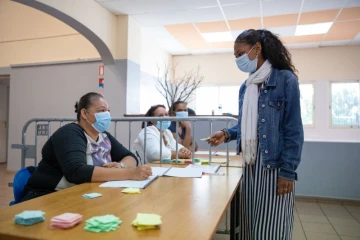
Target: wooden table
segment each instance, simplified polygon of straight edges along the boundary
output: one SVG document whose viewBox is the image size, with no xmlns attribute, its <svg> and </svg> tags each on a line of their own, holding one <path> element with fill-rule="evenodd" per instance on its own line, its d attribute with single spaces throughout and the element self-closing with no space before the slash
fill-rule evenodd
<svg viewBox="0 0 360 240">
<path fill-rule="evenodd" d="M 174 240 L 179 239 L 212 239 L 220 220 L 231 203 L 231 239 L 239 239 L 238 233 L 239 225 L 239 186 L 242 173 L 242 168 L 222 168 L 218 171 L 225 172 L 226 176 L 204 176 L 200 178 L 185 178 L 159 177 L 138 195 L 128 195 L 121 193 L 122 189 L 104 188 L 99 188 L 99 183 L 88 183 L 79 185 L 0 210 L 0 239 L 63 239 L 67 240 L 78 239 L 137 239 L 141 238 Z M 106 233 L 94 233 L 83 230 L 86 220 L 94 216 L 106 215 L 104 214 L 113 214 L 119 217 L 123 222 L 117 230 Z M 131 224 L 137 213 L 155 213 L 161 215 L 163 224 L 159 230 L 137 231 Z M 51 218 L 65 212 L 79 213 L 83 215 L 83 221 L 76 227 L 66 230 L 56 229 L 52 231 L 49 227 Z M 25 210 L 41 210 L 45 212 L 46 221 L 32 226 L 22 226 L 14 223 L 14 216 Z M 101 198 L 86 199 L 81 195 L 92 192 L 98 192 L 103 194 Z"/>
</svg>

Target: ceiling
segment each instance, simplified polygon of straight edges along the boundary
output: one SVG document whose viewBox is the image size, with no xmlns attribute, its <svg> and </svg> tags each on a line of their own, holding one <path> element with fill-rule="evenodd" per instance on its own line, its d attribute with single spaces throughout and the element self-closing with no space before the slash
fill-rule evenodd
<svg viewBox="0 0 360 240">
<path fill-rule="evenodd" d="M 243 31 L 250 28 L 258 29 L 263 27 L 278 35 L 285 45 L 289 48 L 302 48 L 347 45 L 360 44 L 360 0 L 94 0 L 116 15 L 131 15 L 142 27 L 144 33 L 152 35 L 159 46 L 172 55 L 221 53 L 226 52 L 232 52 L 234 39 Z M 211 36 L 213 40 L 207 40 L 206 35 L 219 35 L 227 37 L 215 39 Z M 311 28 L 310 32 L 300 33 L 300 28 Z M 321 28 L 320 32 L 314 31 L 321 25 L 326 25 L 331 28 Z"/>
</svg>

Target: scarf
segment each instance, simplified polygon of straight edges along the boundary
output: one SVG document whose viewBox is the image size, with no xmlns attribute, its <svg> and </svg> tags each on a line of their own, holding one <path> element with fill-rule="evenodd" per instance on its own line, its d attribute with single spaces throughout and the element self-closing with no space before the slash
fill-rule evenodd
<svg viewBox="0 0 360 240">
<path fill-rule="evenodd" d="M 246 85 L 247 87 L 245 92 L 242 110 L 241 127 L 241 147 L 242 149 L 244 162 L 247 164 L 254 164 L 256 159 L 258 142 L 257 132 L 258 114 L 258 85 L 264 83 L 269 77 L 271 73 L 272 66 L 267 59 L 260 68 L 255 72 L 249 75 L 248 79 L 246 81 Z"/>
</svg>

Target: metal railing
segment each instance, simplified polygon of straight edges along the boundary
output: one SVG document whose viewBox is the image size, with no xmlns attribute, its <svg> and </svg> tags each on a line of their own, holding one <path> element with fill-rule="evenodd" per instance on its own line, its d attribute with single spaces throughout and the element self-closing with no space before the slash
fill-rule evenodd
<svg viewBox="0 0 360 240">
<path fill-rule="evenodd" d="M 34 159 L 34 165 L 37 166 L 37 154 L 38 136 L 47 136 L 49 139 L 51 135 L 51 123 L 59 123 L 59 127 L 62 127 L 64 123 L 75 122 L 76 118 L 35 118 L 26 122 L 22 130 L 22 137 L 21 144 L 12 144 L 12 149 L 21 149 L 21 168 L 24 168 L 26 159 Z M 178 145 L 179 137 L 178 130 L 179 122 L 184 121 L 191 122 L 192 130 L 192 138 L 195 139 L 195 130 L 194 123 L 198 121 L 204 121 L 209 122 L 209 136 L 213 131 L 213 122 L 218 121 L 226 122 L 226 126 L 229 128 L 231 123 L 236 124 L 238 120 L 232 117 L 188 117 L 184 118 L 174 117 L 125 117 L 121 118 L 113 118 L 111 123 L 114 123 L 114 137 L 117 138 L 118 122 L 128 122 L 129 126 L 128 139 L 129 148 L 130 150 L 132 145 L 131 132 L 132 122 L 137 122 L 144 123 L 146 127 L 148 122 L 160 121 L 160 127 L 163 121 L 171 121 L 176 122 L 176 159 L 178 159 Z M 27 144 L 27 130 L 33 122 L 35 125 L 35 137 L 33 145 Z M 226 147 L 226 166 L 229 166 L 229 145 L 227 142 Z M 147 131 L 144 130 L 144 163 L 146 159 L 146 139 Z M 161 165 L 162 155 L 162 137 L 160 137 L 160 154 L 159 158 Z M 212 161 L 212 148 L 209 144 L 209 165 Z M 194 163 L 195 144 L 192 144 L 192 162 Z M 163 130 L 160 129 L 160 136 L 162 135 Z"/>
</svg>

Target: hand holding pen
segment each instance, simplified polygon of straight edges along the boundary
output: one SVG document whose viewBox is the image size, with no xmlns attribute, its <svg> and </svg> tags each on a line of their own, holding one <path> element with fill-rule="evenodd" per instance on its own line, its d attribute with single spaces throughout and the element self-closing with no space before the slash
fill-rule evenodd
<svg viewBox="0 0 360 240">
<path fill-rule="evenodd" d="M 225 135 L 223 131 L 220 131 L 216 132 L 209 136 L 208 138 L 202 139 L 200 140 L 204 140 L 208 142 L 208 144 L 209 144 L 213 147 L 215 147 L 219 145 L 225 141 Z"/>
</svg>

